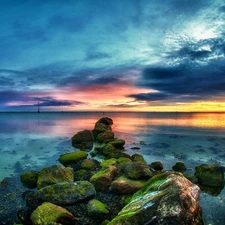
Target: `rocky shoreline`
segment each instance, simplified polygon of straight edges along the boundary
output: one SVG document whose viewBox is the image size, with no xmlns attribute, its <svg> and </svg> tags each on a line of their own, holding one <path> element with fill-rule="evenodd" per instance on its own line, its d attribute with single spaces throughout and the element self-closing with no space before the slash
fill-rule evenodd
<svg viewBox="0 0 225 225">
<path fill-rule="evenodd" d="M 181 162 L 177 162 L 171 169 L 171 171 L 164 171 L 162 162 L 152 162 L 149 166 L 141 154 L 128 155 L 124 150 L 125 140 L 115 138 L 111 127 L 113 120 L 107 117 L 103 117 L 97 121 L 93 130 L 88 130 L 80 131 L 72 137 L 72 145 L 81 150 L 61 155 L 58 160 L 61 165 L 54 165 L 38 171 L 25 172 L 21 174 L 21 182 L 26 188 L 35 189 L 34 191 L 28 190 L 23 193 L 23 197 L 26 202 L 26 207 L 18 211 L 18 216 L 22 224 L 27 225 L 73 224 L 80 225 L 107 225 L 126 225 L 130 224 L 145 225 L 169 224 L 184 225 L 200 225 L 204 224 L 201 215 L 201 208 L 199 202 L 200 194 L 201 190 L 217 196 L 224 187 L 224 168 L 217 165 L 208 165 L 204 164 L 196 167 L 194 176 L 185 174 L 186 166 Z"/>
</svg>

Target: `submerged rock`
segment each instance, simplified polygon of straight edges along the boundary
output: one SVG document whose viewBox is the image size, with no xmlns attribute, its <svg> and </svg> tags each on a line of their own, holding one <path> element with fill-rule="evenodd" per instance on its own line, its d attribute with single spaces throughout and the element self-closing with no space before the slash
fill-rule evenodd
<svg viewBox="0 0 225 225">
<path fill-rule="evenodd" d="M 62 205 L 71 204 L 79 202 L 95 195 L 96 193 L 94 186 L 89 182 L 87 181 L 78 181 L 76 182 L 69 182 L 71 183 L 65 182 L 56 184 L 48 186 L 43 188 L 38 191 L 39 198 L 43 200 L 43 201 L 50 202 L 55 204 Z"/>
<path fill-rule="evenodd" d="M 31 171 L 29 172 L 25 172 L 21 174 L 20 179 L 24 187 L 26 187 L 32 189 L 37 187 L 37 185 L 38 177 L 39 173 L 35 171 Z"/>
<path fill-rule="evenodd" d="M 85 131 L 81 131 L 75 134 L 72 138 L 72 146 L 76 148 L 83 149 L 85 150 L 92 149 L 94 142 L 94 137 L 92 133 L 92 131 L 88 130 L 83 130 Z"/>
<path fill-rule="evenodd" d="M 173 170 L 179 172 L 184 173 L 187 169 L 184 163 L 182 162 L 176 162 L 176 163 L 172 168 Z"/>
<path fill-rule="evenodd" d="M 46 186 L 62 182 L 73 182 L 74 178 L 74 176 L 72 172 L 67 168 L 63 166 L 59 165 L 52 165 L 54 166 L 47 167 L 42 169 L 39 173 L 37 184 L 37 188 L 40 189 Z"/>
<path fill-rule="evenodd" d="M 197 166 L 195 167 L 196 173 L 195 171 L 195 176 L 197 177 L 199 185 L 200 185 L 201 189 L 214 195 L 218 195 L 224 187 L 225 182 L 224 177 L 224 167 L 216 165 L 217 164 L 203 164 L 199 166 Z"/>
<path fill-rule="evenodd" d="M 199 201 L 200 191 L 199 187 L 192 183 L 184 177 L 181 173 L 175 172 L 171 172 L 167 171 L 153 177 L 152 177 L 142 189 L 135 193 L 130 201 L 108 225 L 144 225 L 148 224 L 161 225 L 204 225 L 201 215 L 201 210 L 199 205 Z"/>
<path fill-rule="evenodd" d="M 31 218 L 33 225 L 41 225 L 58 224 L 65 225 L 72 224 L 77 225 L 75 217 L 68 211 L 65 209 L 61 207 L 48 202 L 45 202 L 41 205 L 32 213 Z"/>
<path fill-rule="evenodd" d="M 60 156 L 58 160 L 59 160 L 59 162 L 63 164 L 65 166 L 66 166 L 70 165 L 75 164 L 81 160 L 86 159 L 88 155 L 89 154 L 85 151 L 76 151 L 78 152 L 67 153 Z"/>
</svg>

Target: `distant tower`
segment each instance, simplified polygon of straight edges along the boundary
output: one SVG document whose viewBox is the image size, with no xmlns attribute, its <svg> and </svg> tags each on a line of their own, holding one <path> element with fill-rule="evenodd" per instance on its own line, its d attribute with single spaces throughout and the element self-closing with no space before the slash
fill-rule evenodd
<svg viewBox="0 0 225 225">
<path fill-rule="evenodd" d="M 39 101 L 38 104 L 38 113 L 40 113 L 39 106 Z"/>
</svg>

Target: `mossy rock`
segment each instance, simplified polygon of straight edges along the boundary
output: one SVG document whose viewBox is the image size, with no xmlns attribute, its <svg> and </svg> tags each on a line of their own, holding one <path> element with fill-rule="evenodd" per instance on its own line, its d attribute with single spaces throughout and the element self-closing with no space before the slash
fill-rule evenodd
<svg viewBox="0 0 225 225">
<path fill-rule="evenodd" d="M 160 171 L 163 170 L 163 166 L 162 162 L 158 161 L 154 162 L 153 161 L 150 165 L 150 167 L 156 171 Z"/>
<path fill-rule="evenodd" d="M 141 154 L 136 154 L 138 153 L 134 154 L 131 156 L 132 161 L 137 162 L 139 162 L 147 164 L 147 163 Z"/>
<path fill-rule="evenodd" d="M 89 216 L 92 217 L 100 218 L 105 215 L 109 214 L 109 211 L 107 205 L 103 203 L 98 200 L 94 199 L 93 199 L 89 201 L 87 205 L 87 211 Z"/>
<path fill-rule="evenodd" d="M 189 174 L 183 174 L 188 180 L 195 184 L 198 184 L 198 180 L 196 176 Z"/>
<path fill-rule="evenodd" d="M 176 162 L 176 163 L 172 168 L 173 170 L 179 172 L 184 173 L 187 169 L 184 163 L 182 162 Z"/>
<path fill-rule="evenodd" d="M 92 131 L 88 130 L 83 130 L 85 131 L 81 131 L 77 133 L 71 138 L 72 142 L 72 146 L 76 148 L 83 149 L 85 150 L 92 149 L 94 142 L 94 137 L 92 133 Z"/>
<path fill-rule="evenodd" d="M 133 194 L 137 191 L 141 189 L 147 182 L 148 181 L 140 180 L 133 180 L 126 178 L 128 177 L 122 176 L 112 182 L 111 186 L 111 190 L 117 194 Z"/>
<path fill-rule="evenodd" d="M 114 139 L 114 133 L 110 130 L 108 130 L 104 132 L 98 134 L 96 138 L 96 141 L 101 142 L 106 142 L 108 140 Z"/>
<path fill-rule="evenodd" d="M 100 163 L 101 168 L 102 167 L 112 165 L 116 165 L 117 163 L 117 159 L 115 158 L 112 158 L 105 160 Z"/>
<path fill-rule="evenodd" d="M 32 213 L 31 218 L 33 225 L 46 225 L 58 223 L 61 224 L 61 223 L 66 224 L 76 224 L 76 220 L 74 216 L 68 211 L 64 208 L 60 206 L 58 206 L 48 202 L 44 202 L 42 205 L 38 206 L 36 210 Z"/>
<path fill-rule="evenodd" d="M 112 158 L 117 158 L 117 159 L 121 157 L 122 157 L 126 158 L 131 159 L 131 156 L 128 154 L 124 152 L 118 151 L 120 150 L 116 150 L 111 153 L 106 157 L 107 159 Z"/>
<path fill-rule="evenodd" d="M 64 165 L 65 166 L 66 166 L 70 165 L 75 164 L 81 160 L 86 159 L 88 155 L 89 154 L 85 151 L 78 151 L 76 152 L 68 153 L 64 154 L 59 157 L 58 161 Z"/>
<path fill-rule="evenodd" d="M 118 158 L 117 162 L 119 163 L 117 164 L 124 165 L 128 163 L 132 163 L 132 160 L 128 158 L 124 157 L 119 157 L 121 158 Z"/>
<path fill-rule="evenodd" d="M 79 181 L 75 182 L 67 182 L 59 183 L 47 186 L 39 190 L 38 193 L 39 198 L 46 202 L 50 202 L 54 204 L 61 205 L 65 205 L 77 203 L 85 200 L 89 198 L 94 196 L 96 193 L 94 186 L 89 182 L 87 181 Z"/>
<path fill-rule="evenodd" d="M 61 165 L 52 165 L 54 166 L 47 167 L 42 169 L 39 173 L 37 184 L 37 188 L 40 189 L 46 186 L 62 182 L 73 182 L 74 180 L 74 176 L 72 171 L 71 173 L 71 169 L 69 169 Z"/>
<path fill-rule="evenodd" d="M 106 190 L 110 187 L 111 183 L 115 177 L 117 169 L 115 166 L 106 166 L 104 167 L 103 167 L 95 174 L 90 178 L 90 182 L 95 186 L 96 190 Z"/>
<path fill-rule="evenodd" d="M 102 225 L 106 225 L 111 222 L 109 220 L 105 220 L 100 224 Z"/>
<path fill-rule="evenodd" d="M 39 173 L 35 171 L 31 171 L 29 172 L 25 172 L 21 174 L 20 179 L 24 187 L 26 187 L 32 189 L 36 188 L 37 186 L 38 177 Z"/>
<path fill-rule="evenodd" d="M 88 159 L 84 159 L 81 164 L 81 169 L 91 170 L 95 170 L 96 166 L 95 162 L 92 160 Z"/>
<path fill-rule="evenodd" d="M 80 180 L 78 181 L 83 180 L 89 180 L 90 179 L 89 174 L 87 170 L 82 169 L 77 171 L 74 173 L 74 176 L 75 180 Z"/>
<path fill-rule="evenodd" d="M 105 156 L 107 156 L 112 153 L 116 151 L 116 148 L 111 144 L 107 144 L 103 146 L 105 147 L 102 148 L 102 154 Z"/>
<path fill-rule="evenodd" d="M 125 140 L 121 139 L 115 139 L 111 141 L 107 144 L 110 144 L 114 146 L 114 147 L 119 149 L 123 148 L 124 144 L 125 144 Z"/>
</svg>

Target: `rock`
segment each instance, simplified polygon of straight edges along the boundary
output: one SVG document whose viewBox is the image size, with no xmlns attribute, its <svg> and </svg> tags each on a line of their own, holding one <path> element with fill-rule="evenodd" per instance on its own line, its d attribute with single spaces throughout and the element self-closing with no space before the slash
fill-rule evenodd
<svg viewBox="0 0 225 225">
<path fill-rule="evenodd" d="M 95 170 L 96 166 L 95 162 L 92 160 L 88 159 L 84 159 L 81 165 L 81 169 L 91 170 Z"/>
<path fill-rule="evenodd" d="M 92 133 L 92 131 L 88 130 L 83 130 L 85 131 L 81 131 L 75 134 L 72 138 L 72 146 L 76 148 L 87 150 L 90 149 L 88 150 L 92 149 L 94 142 L 94 137 Z"/>
<path fill-rule="evenodd" d="M 60 156 L 58 160 L 59 160 L 59 162 L 63 164 L 65 166 L 66 166 L 70 165 L 75 164 L 81 160 L 86 159 L 88 155 L 89 154 L 85 151 L 76 151 L 78 152 L 67 153 Z"/>
<path fill-rule="evenodd" d="M 164 224 L 167 225 L 204 225 L 203 221 L 201 217 L 201 209 L 199 205 L 200 190 L 198 186 L 192 183 L 188 180 L 180 173 L 167 171 L 154 176 L 147 183 L 142 189 L 135 193 L 130 201 L 108 225 L 145 225 L 149 224 L 160 225 Z"/>
<path fill-rule="evenodd" d="M 103 166 L 101 167 L 105 166 L 116 165 L 117 163 L 117 159 L 115 158 L 111 158 L 106 160 L 105 160 L 100 163 L 100 166 Z"/>
<path fill-rule="evenodd" d="M 117 159 L 117 161 L 120 165 L 124 165 L 128 163 L 132 163 L 132 160 L 128 158 L 122 157 L 121 157 Z"/>
<path fill-rule="evenodd" d="M 142 179 L 146 178 L 148 179 L 153 176 L 153 172 L 152 172 L 147 164 L 145 164 L 138 162 L 133 162 L 125 165 L 124 170 L 124 174 L 127 178 L 136 179 Z"/>
<path fill-rule="evenodd" d="M 150 167 L 154 169 L 155 171 L 159 171 L 163 170 L 163 166 L 162 162 L 158 161 L 154 162 L 153 161 L 150 165 Z"/>
<path fill-rule="evenodd" d="M 107 205 L 95 199 L 93 199 L 88 202 L 87 207 L 88 215 L 92 217 L 100 218 L 105 215 L 109 214 L 109 209 L 108 211 Z"/>
<path fill-rule="evenodd" d="M 107 167 L 102 167 L 99 171 L 90 178 L 90 182 L 95 186 L 96 190 L 105 190 L 109 188 L 113 179 L 114 179 L 116 174 L 116 170 L 117 170 L 115 166 L 105 166 Z"/>
<path fill-rule="evenodd" d="M 39 173 L 35 171 L 31 171 L 29 172 L 25 172 L 21 174 L 20 179 L 24 187 L 26 187 L 32 189 L 37 187 L 37 185 L 38 177 Z"/>
<path fill-rule="evenodd" d="M 179 172 L 184 173 L 187 169 L 184 163 L 182 162 L 176 162 L 176 163 L 172 168 L 173 170 Z"/>
<path fill-rule="evenodd" d="M 201 189 L 214 195 L 218 195 L 224 187 L 225 180 L 224 179 L 224 167 L 219 166 L 215 164 L 203 164 L 199 166 L 197 166 L 195 167 L 196 173 L 195 171 L 195 176 L 197 177 L 199 185 L 200 185 Z"/>
<path fill-rule="evenodd" d="M 141 189 L 147 182 L 148 181 L 138 180 L 133 180 L 129 179 L 124 176 L 121 176 L 112 182 L 111 186 L 111 190 L 117 194 L 133 194 L 137 191 Z"/>
<path fill-rule="evenodd" d="M 102 117 L 104 118 L 99 119 L 96 123 L 94 128 L 92 132 L 93 132 L 95 139 L 99 133 L 102 133 L 108 131 L 112 131 L 111 124 L 112 126 L 113 122 L 112 119 L 111 119 L 107 117 Z"/>
<path fill-rule="evenodd" d="M 33 225 L 40 225 L 59 224 L 65 225 L 72 224 L 77 224 L 76 221 L 75 217 L 68 211 L 65 209 L 61 207 L 48 202 L 45 202 L 41 205 L 32 213 L 31 218 Z"/>
<path fill-rule="evenodd" d="M 52 185 L 43 188 L 38 191 L 39 198 L 40 198 L 44 201 L 59 205 L 63 205 L 76 203 L 82 201 L 95 195 L 96 193 L 94 186 L 89 182 L 87 181 L 78 181 L 76 182 L 65 182 Z"/>
<path fill-rule="evenodd" d="M 107 157 L 107 159 L 112 158 L 117 158 L 117 159 L 121 157 L 122 157 L 126 158 L 131 159 L 131 156 L 128 154 L 124 152 L 118 151 L 120 150 L 115 150 L 114 152 L 110 153 Z"/>
<path fill-rule="evenodd" d="M 39 173 L 37 184 L 37 188 L 40 189 L 46 186 L 54 184 L 61 182 L 73 182 L 74 178 L 72 171 L 63 166 L 59 165 L 54 165 L 50 167 L 43 168 Z"/>
<path fill-rule="evenodd" d="M 108 130 L 102 133 L 99 133 L 96 138 L 97 141 L 99 142 L 103 142 L 109 140 L 114 139 L 114 133 L 110 130 Z"/>
<path fill-rule="evenodd" d="M 188 174 L 183 174 L 188 180 L 195 184 L 198 184 L 198 180 L 196 176 Z"/>
<path fill-rule="evenodd" d="M 110 221 L 109 220 L 105 220 L 100 224 L 103 225 L 107 225 Z"/>
<path fill-rule="evenodd" d="M 121 139 L 115 139 L 107 143 L 113 145 L 114 147 L 119 149 L 123 148 L 124 144 L 125 144 L 125 140 Z"/>
<path fill-rule="evenodd" d="M 111 144 L 106 144 L 102 149 L 102 154 L 105 156 L 107 156 L 112 153 L 116 151 L 116 148 Z"/>
<path fill-rule="evenodd" d="M 131 157 L 132 161 L 137 162 L 141 162 L 147 164 L 147 162 L 146 162 L 141 154 L 133 154 Z"/>
</svg>

